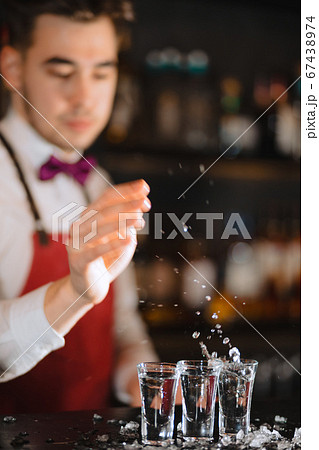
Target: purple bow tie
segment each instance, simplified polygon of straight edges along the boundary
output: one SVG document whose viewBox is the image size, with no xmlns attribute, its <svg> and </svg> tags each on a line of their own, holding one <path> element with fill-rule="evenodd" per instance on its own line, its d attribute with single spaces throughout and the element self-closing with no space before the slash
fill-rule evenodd
<svg viewBox="0 0 319 450">
<path fill-rule="evenodd" d="M 84 185 L 88 175 L 92 169 L 92 166 L 96 166 L 96 160 L 93 156 L 89 156 L 84 159 L 82 158 L 77 162 L 73 164 L 63 162 L 59 160 L 52 155 L 47 162 L 40 167 L 39 174 L 39 180 L 49 180 L 55 177 L 58 173 L 63 172 L 72 177 L 76 180 L 82 185 Z"/>
</svg>

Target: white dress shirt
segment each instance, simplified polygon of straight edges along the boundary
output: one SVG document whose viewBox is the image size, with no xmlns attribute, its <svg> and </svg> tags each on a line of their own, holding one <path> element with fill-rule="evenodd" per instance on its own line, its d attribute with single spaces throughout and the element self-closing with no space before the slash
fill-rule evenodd
<svg viewBox="0 0 319 450">
<path fill-rule="evenodd" d="M 33 238 L 35 224 L 26 195 L 25 190 L 19 178 L 14 164 L 0 141 L 0 306 L 0 382 L 7 381 L 28 371 L 52 351 L 64 346 L 64 337 L 51 328 L 44 313 L 43 304 L 48 284 L 37 289 L 23 296 L 19 296 L 28 278 L 33 255 Z M 22 169 L 46 231 L 51 234 L 53 214 L 71 202 L 82 205 L 87 203 L 82 187 L 72 177 L 60 172 L 51 180 L 41 182 L 38 178 L 39 167 L 52 155 L 65 160 L 64 152 L 43 138 L 11 108 L 0 124 L 0 130 L 11 145 Z M 137 297 L 133 269 L 128 268 L 114 281 L 114 317 L 115 353 L 117 360 L 114 377 L 117 395 L 123 401 L 130 401 L 124 387 L 136 368 L 136 364 L 144 360 L 153 360 L 157 358 L 146 332 L 144 324 L 137 311 Z M 99 168 L 100 175 L 92 169 L 86 184 L 86 190 L 91 201 L 95 200 L 108 186 L 103 177 L 107 178 L 107 174 Z M 79 155 L 74 153 L 74 160 L 79 159 Z"/>
</svg>

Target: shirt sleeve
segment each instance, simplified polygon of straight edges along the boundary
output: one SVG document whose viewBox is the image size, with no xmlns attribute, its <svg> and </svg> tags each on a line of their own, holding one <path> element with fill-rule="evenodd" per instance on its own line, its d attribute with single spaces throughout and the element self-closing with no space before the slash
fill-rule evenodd
<svg viewBox="0 0 319 450">
<path fill-rule="evenodd" d="M 8 381 L 27 372 L 52 351 L 64 346 L 64 338 L 51 327 L 45 315 L 43 305 L 45 296 L 49 283 L 23 296 L 7 300 L 0 300 L 0 382 Z"/>
<path fill-rule="evenodd" d="M 146 327 L 137 309 L 138 301 L 134 271 L 131 264 L 114 282 L 115 303 L 114 320 L 116 347 L 116 361 L 114 375 L 114 386 L 116 395 L 119 400 L 125 403 L 130 403 L 130 397 L 127 391 L 127 385 L 133 375 L 137 373 L 136 365 L 141 362 L 150 361 L 158 361 L 158 357 L 146 329 Z"/>
</svg>

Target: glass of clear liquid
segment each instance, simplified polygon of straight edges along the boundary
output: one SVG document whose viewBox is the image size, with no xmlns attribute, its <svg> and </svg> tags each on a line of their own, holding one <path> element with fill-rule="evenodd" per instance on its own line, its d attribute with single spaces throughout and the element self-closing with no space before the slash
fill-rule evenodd
<svg viewBox="0 0 319 450">
<path fill-rule="evenodd" d="M 142 404 L 141 409 L 141 436 L 143 444 L 168 446 L 174 442 L 173 440 L 175 409 L 175 401 L 179 375 L 176 364 L 155 362 L 145 362 L 137 365 Z"/>
<path fill-rule="evenodd" d="M 246 434 L 248 433 L 250 424 L 250 413 L 252 396 L 254 381 L 258 365 L 258 361 L 241 359 L 240 362 L 224 361 L 222 369 L 220 373 L 218 385 L 219 405 L 219 432 L 220 436 L 228 435 L 234 438 L 238 432 L 242 430 Z"/>
<path fill-rule="evenodd" d="M 213 439 L 216 392 L 219 374 L 222 366 L 222 361 L 215 359 L 209 360 L 181 360 L 177 364 L 180 375 L 182 394 L 182 419 L 181 428 L 184 441 L 194 442 L 209 441 Z"/>
</svg>

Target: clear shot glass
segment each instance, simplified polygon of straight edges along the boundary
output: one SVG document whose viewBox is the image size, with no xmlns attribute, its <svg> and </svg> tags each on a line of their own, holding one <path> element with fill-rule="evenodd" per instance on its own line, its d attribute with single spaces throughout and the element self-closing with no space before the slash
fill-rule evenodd
<svg viewBox="0 0 319 450">
<path fill-rule="evenodd" d="M 142 404 L 141 411 L 141 436 L 143 444 L 166 446 L 173 443 L 174 422 L 175 410 L 175 401 L 179 375 L 176 364 L 153 362 L 145 362 L 137 365 Z"/>
<path fill-rule="evenodd" d="M 182 394 L 182 420 L 181 425 L 182 435 L 184 440 L 194 442 L 209 441 L 213 439 L 216 392 L 219 374 L 222 366 L 222 361 L 216 359 L 212 360 L 181 360 L 177 364 L 180 375 Z"/>
<path fill-rule="evenodd" d="M 220 436 L 228 435 L 234 438 L 238 432 L 242 430 L 246 434 L 248 433 L 250 424 L 250 413 L 254 381 L 257 369 L 258 362 L 254 360 L 246 360 L 244 359 L 239 362 L 224 361 L 223 366 L 220 373 L 218 385 L 219 407 L 219 432 Z"/>
</svg>

